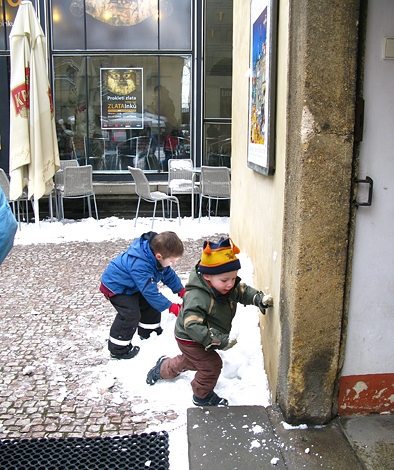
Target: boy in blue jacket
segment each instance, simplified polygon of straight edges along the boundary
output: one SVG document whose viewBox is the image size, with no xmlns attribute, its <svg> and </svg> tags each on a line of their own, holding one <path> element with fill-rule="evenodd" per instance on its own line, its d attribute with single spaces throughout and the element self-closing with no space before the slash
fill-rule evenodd
<svg viewBox="0 0 394 470">
<path fill-rule="evenodd" d="M 158 285 L 159 280 L 182 298 L 185 290 L 173 267 L 178 259 L 183 255 L 184 249 L 183 243 L 175 233 L 169 231 L 160 233 L 150 232 L 144 234 L 133 242 L 129 248 L 111 261 L 102 275 L 100 290 L 116 309 L 117 315 L 111 327 L 108 347 L 111 357 L 118 359 L 129 359 L 135 357 L 141 348 L 132 345 L 132 339 L 137 329 L 141 339 L 148 339 L 153 330 L 159 335 L 163 331 L 160 325 L 161 319 L 161 312 L 167 309 L 177 316 L 182 305 L 173 303 L 159 292 Z"/>
</svg>

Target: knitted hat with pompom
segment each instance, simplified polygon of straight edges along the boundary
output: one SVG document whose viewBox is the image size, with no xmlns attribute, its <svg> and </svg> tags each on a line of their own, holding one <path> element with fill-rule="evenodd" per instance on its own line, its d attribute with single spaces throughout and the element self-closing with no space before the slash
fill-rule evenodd
<svg viewBox="0 0 394 470">
<path fill-rule="evenodd" d="M 241 269 L 240 261 L 235 255 L 241 252 L 239 248 L 233 244 L 231 238 L 222 238 L 216 243 L 206 240 L 203 245 L 203 250 L 199 267 L 199 271 L 204 274 L 220 274 L 235 271 Z"/>
</svg>

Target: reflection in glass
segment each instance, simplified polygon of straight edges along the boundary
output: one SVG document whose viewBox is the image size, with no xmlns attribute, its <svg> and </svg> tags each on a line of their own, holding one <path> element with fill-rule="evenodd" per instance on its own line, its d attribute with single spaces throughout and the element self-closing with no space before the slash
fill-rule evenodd
<svg viewBox="0 0 394 470">
<path fill-rule="evenodd" d="M 192 30 L 191 25 L 191 7 L 194 2 L 183 0 L 159 0 L 159 30 L 160 34 L 159 39 L 159 50 L 191 50 L 191 34 Z"/>
<path fill-rule="evenodd" d="M 113 0 L 85 0 L 86 12 L 94 18 L 104 23 L 115 26 L 131 26 L 140 23 L 152 16 L 157 15 L 157 0 L 140 0 L 126 1 L 128 0 L 114 2 Z"/>
<path fill-rule="evenodd" d="M 4 0 L 0 2 L 0 50 L 10 50 L 9 35 L 11 31 L 17 13 L 18 7 L 20 2 L 16 1 L 8 1 Z"/>
<path fill-rule="evenodd" d="M 204 128 L 205 142 L 205 146 L 203 158 L 203 165 L 212 166 L 224 166 L 231 167 L 231 124 L 216 123 L 212 122 L 208 124 L 205 124 Z"/>
<path fill-rule="evenodd" d="M 231 128 L 232 106 L 232 26 L 233 22 L 232 7 L 232 1 L 222 2 L 213 2 L 206 0 L 205 47 L 205 68 L 204 72 L 205 80 L 204 113 L 204 134 L 205 146 L 203 156 L 204 164 L 214 166 L 219 165 L 230 166 L 231 160 Z"/>
<path fill-rule="evenodd" d="M 166 170 L 166 158 L 174 155 L 190 157 L 189 131 L 190 127 L 190 56 L 162 56 L 102 55 L 86 57 L 54 57 L 55 83 L 54 95 L 56 118 L 58 125 L 59 150 L 62 146 L 61 159 L 77 158 L 81 164 L 92 164 L 94 171 L 127 171 L 127 166 L 136 166 L 147 171 Z M 141 125 L 133 129 L 132 122 L 128 122 L 126 112 L 117 126 L 114 119 L 108 128 L 102 112 L 102 91 L 111 88 L 111 96 L 116 98 L 113 102 L 126 103 L 128 97 L 135 94 L 137 90 L 131 91 L 131 82 L 126 80 L 129 72 L 141 70 L 141 97 L 139 101 L 141 108 L 137 110 Z M 176 143 L 166 146 L 166 141 L 169 134 L 176 138 Z M 107 76 L 105 86 L 100 81 L 103 75 Z M 110 81 L 107 74 L 111 72 Z M 132 87 L 136 88 L 136 82 Z"/>
<path fill-rule="evenodd" d="M 184 0 L 129 0 L 116 1 L 111 0 L 51 0 L 51 15 L 53 27 L 54 50 L 71 50 L 75 49 L 86 50 L 178 50 L 191 51 L 191 8 L 193 2 Z"/>
<path fill-rule="evenodd" d="M 54 50 L 85 50 L 85 33 L 83 0 L 74 1 L 56 0 L 51 0 L 50 5 L 51 9 L 52 29 L 53 46 Z"/>
</svg>

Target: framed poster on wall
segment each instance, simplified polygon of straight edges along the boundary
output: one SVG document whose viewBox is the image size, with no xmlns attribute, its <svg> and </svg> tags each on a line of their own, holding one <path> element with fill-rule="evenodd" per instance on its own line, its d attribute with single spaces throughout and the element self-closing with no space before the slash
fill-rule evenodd
<svg viewBox="0 0 394 470">
<path fill-rule="evenodd" d="M 143 73 L 143 68 L 100 68 L 101 95 L 101 129 L 119 129 L 123 128 L 138 129 L 143 129 L 143 81 L 142 77 Z"/>
<path fill-rule="evenodd" d="M 275 127 L 276 77 L 277 33 L 277 8 L 278 0 L 251 0 L 251 14 L 250 65 L 249 124 L 248 167 L 265 175 L 273 175 L 275 170 Z"/>
</svg>

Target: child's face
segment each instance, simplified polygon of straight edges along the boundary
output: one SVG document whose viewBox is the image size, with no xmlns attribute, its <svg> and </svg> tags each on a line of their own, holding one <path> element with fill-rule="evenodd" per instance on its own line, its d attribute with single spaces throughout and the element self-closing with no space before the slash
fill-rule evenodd
<svg viewBox="0 0 394 470">
<path fill-rule="evenodd" d="M 211 275 L 207 274 L 203 274 L 204 279 L 214 288 L 221 294 L 224 295 L 228 293 L 234 286 L 237 277 L 238 271 L 239 270 L 228 272 L 227 273 Z"/>
<path fill-rule="evenodd" d="M 179 258 L 180 257 L 171 257 L 163 258 L 161 254 L 157 254 L 156 257 L 157 261 L 158 260 L 162 267 L 166 267 L 171 266 L 169 267 L 174 267 Z"/>
</svg>

